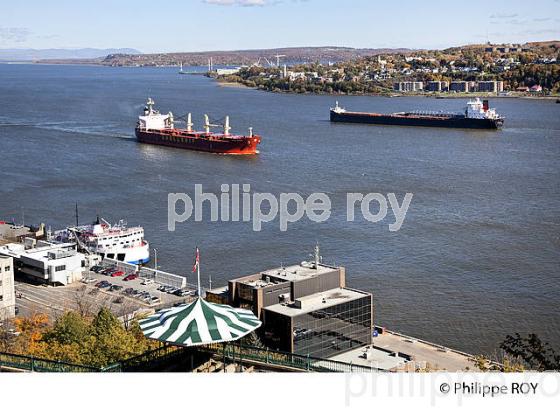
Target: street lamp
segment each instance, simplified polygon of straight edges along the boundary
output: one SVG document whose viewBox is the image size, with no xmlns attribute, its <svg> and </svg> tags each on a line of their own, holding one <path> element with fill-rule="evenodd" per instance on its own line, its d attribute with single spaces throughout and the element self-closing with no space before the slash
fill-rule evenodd
<svg viewBox="0 0 560 410">
<path fill-rule="evenodd" d="M 154 270 L 157 270 L 158 269 L 157 264 L 157 249 L 155 248 L 153 248 L 154 254 Z"/>
</svg>

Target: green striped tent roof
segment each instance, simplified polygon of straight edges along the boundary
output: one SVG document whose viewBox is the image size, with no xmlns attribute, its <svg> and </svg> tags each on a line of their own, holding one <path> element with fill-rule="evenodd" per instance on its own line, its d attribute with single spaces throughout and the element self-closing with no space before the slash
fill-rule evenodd
<svg viewBox="0 0 560 410">
<path fill-rule="evenodd" d="M 248 334 L 259 327 L 261 323 L 251 311 L 235 308 L 225 305 L 211 303 L 200 298 L 189 304 L 161 310 L 139 322 L 142 331 L 146 337 L 169 343 L 187 346 L 192 346 L 231 341 L 236 340 Z"/>
</svg>

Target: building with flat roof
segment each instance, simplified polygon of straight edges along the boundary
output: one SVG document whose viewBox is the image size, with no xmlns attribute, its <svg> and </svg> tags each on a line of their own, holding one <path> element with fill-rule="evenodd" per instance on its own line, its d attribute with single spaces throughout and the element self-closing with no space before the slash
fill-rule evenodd
<svg viewBox="0 0 560 410">
<path fill-rule="evenodd" d="M 394 91 L 407 92 L 423 91 L 424 87 L 424 85 L 422 81 L 405 81 L 403 82 L 394 82 L 393 87 Z"/>
<path fill-rule="evenodd" d="M 303 262 L 297 265 L 272 269 L 228 281 L 229 293 L 229 303 L 235 306 L 251 309 L 259 318 L 264 307 L 293 300 L 319 292 L 335 288 L 345 288 L 345 269 L 341 267 L 333 267 L 319 264 L 316 268 L 314 262 Z"/>
<path fill-rule="evenodd" d="M 371 343 L 373 321 L 373 296 L 369 293 L 346 288 L 336 288 L 302 297 L 291 302 L 268 306 L 263 309 L 263 328 L 264 342 L 271 347 L 284 351 L 315 357 L 329 357 Z"/>
<path fill-rule="evenodd" d="M 373 323 L 373 297 L 371 293 L 346 288 L 345 268 L 326 265 L 320 262 L 319 248 L 316 247 L 314 261 L 269 270 L 235 279 L 229 280 L 227 292 L 223 287 L 207 293 L 207 298 L 212 301 L 224 303 L 227 295 L 227 302 L 231 305 L 252 310 L 262 321 L 263 325 L 260 331 L 263 342 L 271 348 L 288 352 L 324 358 L 371 343 Z"/>
<path fill-rule="evenodd" d="M 451 81 L 449 85 L 449 91 L 460 92 L 469 92 L 470 90 L 469 86 L 469 82 L 463 81 Z"/>
<path fill-rule="evenodd" d="M 448 91 L 448 82 L 446 81 L 429 81 L 426 86 L 425 90 L 427 91 L 436 92 Z"/>
<path fill-rule="evenodd" d="M 44 237 L 45 233 L 45 229 L 44 224 L 39 225 L 39 227 L 32 227 L 23 225 L 19 225 L 0 220 L 0 244 L 5 243 L 14 242 L 18 242 L 22 241 L 25 237 L 40 238 Z"/>
<path fill-rule="evenodd" d="M 13 257 L 0 256 L 0 320 L 4 320 L 15 316 L 15 298 L 14 275 Z"/>
<path fill-rule="evenodd" d="M 52 284 L 59 284 L 66 285 L 82 279 L 82 275 L 85 269 L 85 256 L 77 251 L 75 243 L 61 243 L 49 241 L 36 241 L 28 237 L 24 243 L 11 243 L 0 247 L 0 255 L 13 257 L 16 273 L 41 282 Z"/>
<path fill-rule="evenodd" d="M 501 81 L 479 81 L 477 84 L 477 90 L 480 92 L 490 92 L 495 93 L 504 91 L 503 90 L 503 82 Z"/>
</svg>

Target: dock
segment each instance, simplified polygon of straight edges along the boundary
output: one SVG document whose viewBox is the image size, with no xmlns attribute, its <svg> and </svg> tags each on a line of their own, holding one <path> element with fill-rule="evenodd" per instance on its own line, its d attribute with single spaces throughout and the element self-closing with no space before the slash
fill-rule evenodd
<svg viewBox="0 0 560 410">
<path fill-rule="evenodd" d="M 474 356 L 467 353 L 452 349 L 430 342 L 388 330 L 385 330 L 373 339 L 373 345 L 365 346 L 331 357 L 331 359 L 366 366 L 372 366 L 394 372 L 426 372 L 441 371 L 452 372 L 477 370 L 473 361 Z"/>
</svg>

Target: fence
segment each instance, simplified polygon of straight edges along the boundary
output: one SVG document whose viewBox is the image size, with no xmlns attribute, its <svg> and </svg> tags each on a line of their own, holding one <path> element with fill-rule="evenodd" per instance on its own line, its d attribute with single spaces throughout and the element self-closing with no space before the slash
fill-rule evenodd
<svg viewBox="0 0 560 410">
<path fill-rule="evenodd" d="M 144 278 L 151 279 L 155 282 L 159 284 L 171 286 L 181 289 L 185 288 L 187 285 L 186 278 L 182 276 L 162 271 L 144 267 L 141 267 L 138 273 L 140 278 Z"/>
<path fill-rule="evenodd" d="M 4 367 L 17 369 L 26 371 L 39 372 L 97 372 L 114 371 L 112 366 L 108 366 L 107 368 L 99 368 L 91 366 L 81 365 L 58 361 L 36 358 L 28 356 L 0 352 L 0 366 Z"/>
<path fill-rule="evenodd" d="M 161 366 L 172 361 L 174 361 L 185 353 L 185 349 L 170 345 L 165 345 L 159 348 L 151 350 L 139 355 L 123 361 L 119 363 L 121 372 L 134 372 L 149 371 Z"/>
<path fill-rule="evenodd" d="M 246 360 L 266 365 L 276 366 L 308 372 L 341 372 L 345 373 L 358 372 L 383 372 L 384 370 L 355 364 L 325 359 L 245 345 L 240 342 L 235 344 L 230 343 L 205 345 L 190 350 L 170 345 L 165 345 L 126 360 L 114 363 L 104 367 L 87 366 L 20 355 L 0 352 L 0 366 L 34 372 L 126 372 L 153 371 L 167 364 L 177 362 L 186 355 L 192 355 L 198 352 L 211 354 L 218 358 L 222 358 L 233 362 Z"/>
<path fill-rule="evenodd" d="M 285 352 L 276 351 L 252 346 L 243 345 L 242 343 L 236 344 L 231 344 L 215 344 L 198 347 L 202 351 L 212 352 L 216 355 L 226 356 L 225 358 L 233 361 L 238 360 L 249 360 L 260 363 L 280 366 L 310 372 L 342 372 L 346 373 L 355 372 L 383 372 L 383 370 L 372 367 L 357 365 L 350 363 L 331 360 Z"/>
<path fill-rule="evenodd" d="M 101 261 L 101 265 L 104 267 L 109 268 L 115 268 L 122 271 L 127 275 L 136 273 L 138 269 L 138 266 L 133 264 L 108 258 L 106 258 Z"/>
</svg>

